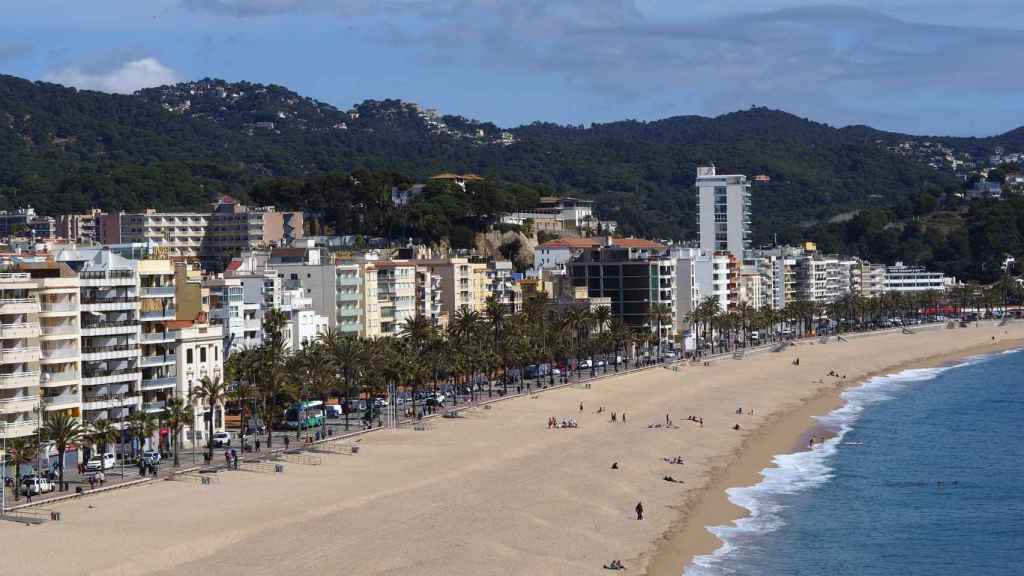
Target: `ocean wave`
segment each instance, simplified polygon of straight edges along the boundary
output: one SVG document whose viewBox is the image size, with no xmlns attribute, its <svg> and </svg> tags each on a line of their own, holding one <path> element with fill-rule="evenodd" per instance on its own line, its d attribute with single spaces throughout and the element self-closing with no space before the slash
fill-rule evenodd
<svg viewBox="0 0 1024 576">
<path fill-rule="evenodd" d="M 771 466 L 761 471 L 762 480 L 753 486 L 729 488 L 726 492 L 731 502 L 748 510 L 749 515 L 730 524 L 708 527 L 709 531 L 717 536 L 723 543 L 714 553 L 695 557 L 684 571 L 683 576 L 719 576 L 733 573 L 726 561 L 741 553 L 745 546 L 755 545 L 752 538 L 780 529 L 786 524 L 780 513 L 784 508 L 779 497 L 804 491 L 824 484 L 833 478 L 832 458 L 839 449 L 846 435 L 868 406 L 891 399 L 910 384 L 933 379 L 945 371 L 978 363 L 994 356 L 986 355 L 968 358 L 954 365 L 932 368 L 910 369 L 889 375 L 871 378 L 862 384 L 841 394 L 844 405 L 817 419 L 821 424 L 834 432 L 834 436 L 811 450 L 774 456 Z"/>
</svg>

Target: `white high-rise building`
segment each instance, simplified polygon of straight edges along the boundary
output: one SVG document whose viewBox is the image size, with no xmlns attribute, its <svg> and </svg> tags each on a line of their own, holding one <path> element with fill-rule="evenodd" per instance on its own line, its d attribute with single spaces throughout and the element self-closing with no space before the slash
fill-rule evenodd
<svg viewBox="0 0 1024 576">
<path fill-rule="evenodd" d="M 696 185 L 698 192 L 699 224 L 700 248 L 708 253 L 729 252 L 738 260 L 743 260 L 750 249 L 750 185 L 745 175 L 723 175 L 717 174 L 714 166 L 697 167 Z"/>
</svg>

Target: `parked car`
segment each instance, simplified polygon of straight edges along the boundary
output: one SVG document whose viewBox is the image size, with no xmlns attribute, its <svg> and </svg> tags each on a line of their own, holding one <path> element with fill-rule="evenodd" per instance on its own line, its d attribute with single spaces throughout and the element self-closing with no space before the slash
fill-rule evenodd
<svg viewBox="0 0 1024 576">
<path fill-rule="evenodd" d="M 21 488 L 22 494 L 35 496 L 55 491 L 57 486 L 46 478 L 38 476 L 31 476 L 23 479 Z"/>
<path fill-rule="evenodd" d="M 212 438 L 213 446 L 217 448 L 231 447 L 231 438 L 229 432 L 215 432 Z"/>
<path fill-rule="evenodd" d="M 337 419 L 343 417 L 343 410 L 341 405 L 334 404 L 330 405 L 324 405 L 325 413 L 326 417 L 330 419 Z"/>
<path fill-rule="evenodd" d="M 111 452 L 109 452 L 92 457 L 87 463 L 86 468 L 90 473 L 113 468 L 117 463 L 115 454 Z"/>
<path fill-rule="evenodd" d="M 161 460 L 161 455 L 159 451 L 152 450 L 148 450 L 143 453 L 142 457 L 142 461 L 147 464 L 156 466 Z"/>
</svg>

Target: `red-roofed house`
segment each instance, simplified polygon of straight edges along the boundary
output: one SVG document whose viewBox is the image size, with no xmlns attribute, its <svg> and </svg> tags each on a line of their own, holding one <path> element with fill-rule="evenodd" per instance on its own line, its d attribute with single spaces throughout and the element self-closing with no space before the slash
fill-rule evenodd
<svg viewBox="0 0 1024 576">
<path fill-rule="evenodd" d="M 547 242 L 538 246 L 534 252 L 534 267 L 538 270 L 562 268 L 567 263 L 585 250 L 593 249 L 603 245 L 614 245 L 637 251 L 645 251 L 657 254 L 666 250 L 666 246 L 650 240 L 634 238 L 587 237 L 589 238 L 561 238 Z"/>
</svg>

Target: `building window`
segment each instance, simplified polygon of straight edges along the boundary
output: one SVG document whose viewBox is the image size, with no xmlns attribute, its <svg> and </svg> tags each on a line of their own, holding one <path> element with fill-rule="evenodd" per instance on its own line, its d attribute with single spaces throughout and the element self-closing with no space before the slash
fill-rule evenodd
<svg viewBox="0 0 1024 576">
<path fill-rule="evenodd" d="M 206 347 L 200 347 L 199 352 L 200 350 L 200 362 L 204 364 L 207 360 Z"/>
<path fill-rule="evenodd" d="M 193 353 L 193 349 L 189 348 L 186 352 L 186 363 L 188 364 L 192 364 L 194 360 Z"/>
</svg>

